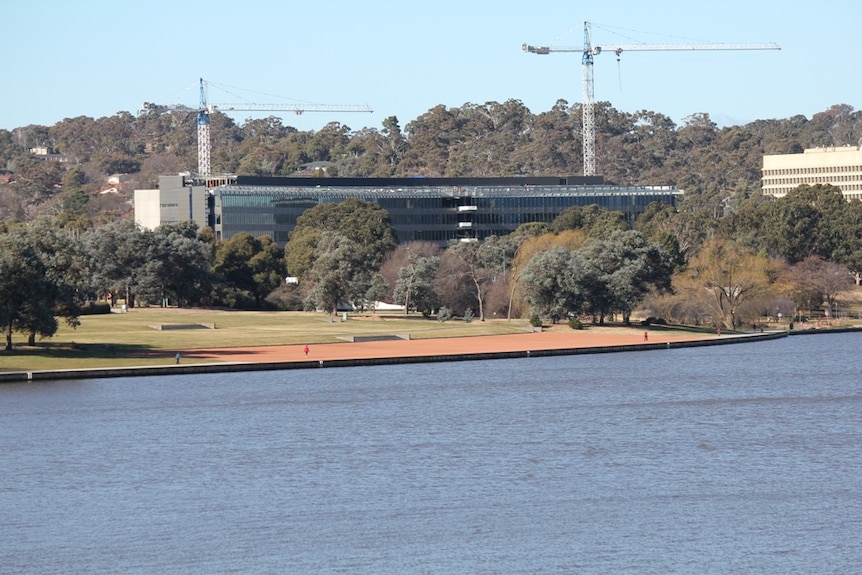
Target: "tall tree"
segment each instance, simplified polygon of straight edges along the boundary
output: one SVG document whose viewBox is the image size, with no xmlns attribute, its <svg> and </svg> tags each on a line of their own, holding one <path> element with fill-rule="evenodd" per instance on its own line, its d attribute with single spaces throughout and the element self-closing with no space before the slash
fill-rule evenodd
<svg viewBox="0 0 862 575">
<path fill-rule="evenodd" d="M 290 240 L 285 248 L 285 252 L 290 273 L 301 278 L 313 265 L 313 255 L 322 233 L 328 231 L 335 232 L 355 243 L 362 252 L 362 264 L 368 271 L 377 269 L 385 257 L 397 244 L 397 238 L 391 225 L 388 212 L 377 204 L 355 198 L 349 198 L 337 203 L 324 203 L 309 209 L 298 218 L 295 229 L 291 232 Z"/>
<path fill-rule="evenodd" d="M 254 300 L 255 307 L 261 307 L 267 295 L 283 282 L 286 272 L 285 262 L 280 248 L 267 236 L 256 238 L 244 232 L 235 235 L 218 246 L 215 257 L 214 271 L 221 276 L 230 288 L 246 293 Z"/>
<path fill-rule="evenodd" d="M 329 313 L 335 313 L 340 303 L 351 304 L 355 307 L 365 307 L 364 298 L 372 284 L 371 280 L 372 276 L 371 271 L 363 265 L 363 256 L 361 248 L 358 244 L 336 232 L 327 231 L 322 234 L 316 250 L 314 265 L 307 275 L 308 295 L 306 302 L 307 307 L 320 309 Z"/>
<path fill-rule="evenodd" d="M 554 247 L 535 256 L 529 261 L 521 275 L 521 284 L 524 297 L 539 316 L 549 318 L 555 323 L 573 313 L 579 312 L 584 307 L 585 295 L 581 291 L 581 285 L 572 279 L 583 275 L 585 267 L 584 261 L 577 253 L 561 247 Z"/>
<path fill-rule="evenodd" d="M 98 295 L 112 295 L 111 301 L 116 304 L 118 294 L 122 296 L 129 307 L 135 306 L 135 296 L 140 285 L 152 271 L 147 268 L 155 263 L 147 258 L 153 243 L 153 233 L 138 226 L 130 220 L 120 220 L 88 231 L 83 239 L 86 253 L 89 259 L 88 267 L 90 272 L 90 288 Z"/>
<path fill-rule="evenodd" d="M 585 270 L 582 276 L 572 279 L 580 285 L 590 311 L 602 322 L 608 313 L 620 312 L 626 325 L 630 323 L 631 313 L 651 289 L 665 290 L 670 287 L 673 264 L 668 256 L 658 246 L 647 241 L 641 233 L 634 231 L 614 233 L 606 239 L 592 241 L 580 251 Z"/>
<path fill-rule="evenodd" d="M 440 306 L 440 298 L 434 288 L 434 280 L 440 266 L 440 258 L 436 256 L 427 257 L 417 255 L 410 258 L 406 265 L 400 268 L 399 276 L 394 288 L 393 297 L 394 303 L 405 306 L 405 316 L 412 310 L 418 311 L 425 315 L 429 315 L 432 311 Z"/>
<path fill-rule="evenodd" d="M 28 343 L 34 345 L 36 335 L 52 336 L 58 328 L 57 317 L 63 317 L 70 326 L 77 326 L 83 285 L 83 263 L 77 241 L 54 225 L 43 221 L 39 221 L 24 227 L 18 227 L 7 233 L 0 233 L 0 323 L 4 326 L 6 342 L 5 349 L 12 350 L 12 332 L 18 330 L 28 334 Z"/>
</svg>

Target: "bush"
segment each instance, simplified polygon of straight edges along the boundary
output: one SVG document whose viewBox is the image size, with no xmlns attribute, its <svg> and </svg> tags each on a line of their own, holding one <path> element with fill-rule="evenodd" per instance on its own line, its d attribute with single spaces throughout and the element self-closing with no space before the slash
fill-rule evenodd
<svg viewBox="0 0 862 575">
<path fill-rule="evenodd" d="M 111 311 L 111 305 L 107 303 L 97 303 L 91 302 L 83 306 L 80 311 L 80 315 L 86 315 L 109 314 Z"/>
<path fill-rule="evenodd" d="M 569 327 L 574 330 L 583 330 L 583 325 L 579 318 L 575 316 L 569 317 L 568 323 Z"/>
<path fill-rule="evenodd" d="M 464 321 L 467 323 L 471 323 L 474 317 L 474 315 L 472 309 L 467 309 L 464 314 Z"/>
<path fill-rule="evenodd" d="M 443 322 L 449 321 L 453 318 L 453 314 L 451 310 L 445 306 L 441 307 L 437 314 L 438 321 Z"/>
<path fill-rule="evenodd" d="M 280 311 L 303 311 L 303 297 L 298 286 L 292 285 L 282 285 L 267 296 L 266 301 L 276 309 Z"/>
<path fill-rule="evenodd" d="M 535 328 L 538 328 L 542 327 L 542 320 L 540 316 L 536 313 L 535 312 L 531 315 L 530 320 L 530 325 Z"/>
</svg>

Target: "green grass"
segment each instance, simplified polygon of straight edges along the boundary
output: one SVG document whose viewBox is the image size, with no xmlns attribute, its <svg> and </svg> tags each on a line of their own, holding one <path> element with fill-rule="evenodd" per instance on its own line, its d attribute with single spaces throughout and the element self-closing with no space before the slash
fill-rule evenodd
<svg viewBox="0 0 862 575">
<path fill-rule="evenodd" d="M 529 326 L 527 320 L 497 320 L 465 322 L 459 321 L 440 322 L 413 314 L 409 316 L 380 314 L 350 315 L 347 321 L 320 313 L 286 312 L 254 312 L 217 310 L 148 308 L 131 310 L 127 313 L 81 316 L 81 324 L 76 330 L 62 324 L 56 336 L 38 341 L 36 347 L 26 347 L 26 334 L 13 333 L 14 351 L 0 351 L 0 371 L 29 371 L 153 365 L 162 365 L 173 360 L 175 352 L 189 349 L 339 342 L 350 336 L 385 335 L 408 335 L 413 339 L 501 334 L 521 332 Z M 153 329 L 152 325 L 202 324 L 215 325 L 215 329 Z"/>
</svg>

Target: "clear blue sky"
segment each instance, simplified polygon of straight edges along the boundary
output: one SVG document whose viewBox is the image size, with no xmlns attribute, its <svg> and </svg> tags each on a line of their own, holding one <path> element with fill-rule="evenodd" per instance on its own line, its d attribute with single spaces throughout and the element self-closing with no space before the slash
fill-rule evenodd
<svg viewBox="0 0 862 575">
<path fill-rule="evenodd" d="M 385 118 L 396 115 L 402 127 L 438 104 L 454 109 L 465 104 L 520 99 L 534 114 L 549 110 L 559 98 L 575 103 L 581 100 L 580 54 L 533 55 L 522 52 L 521 44 L 582 46 L 584 20 L 593 22 L 593 43 L 777 42 L 782 51 L 626 53 L 618 64 L 613 53 L 600 54 L 595 61 L 595 98 L 628 113 L 644 109 L 669 115 L 678 125 L 690 114 L 706 112 L 721 125 L 800 115 L 809 117 L 839 103 L 862 107 L 862 81 L 858 60 L 862 4 L 856 0 L 826 0 L 815 4 L 780 0 L 574 2 L 570 1 L 518 2 L 331 0 L 327 2 L 296 2 L 249 0 L 243 2 L 56 0 L 8 0 L 2 9 L 0 52 L 4 55 L 0 107 L 0 130 L 35 124 L 50 126 L 72 116 L 104 117 L 124 110 L 136 114 L 144 101 L 198 105 L 198 78 L 232 89 L 210 89 L 210 103 L 244 100 L 261 103 L 369 104 L 374 114 L 314 113 L 284 115 L 284 124 L 303 130 L 318 129 L 333 120 L 355 129 L 380 126 Z M 238 123 L 257 114 L 238 112 L 232 115 Z"/>
</svg>

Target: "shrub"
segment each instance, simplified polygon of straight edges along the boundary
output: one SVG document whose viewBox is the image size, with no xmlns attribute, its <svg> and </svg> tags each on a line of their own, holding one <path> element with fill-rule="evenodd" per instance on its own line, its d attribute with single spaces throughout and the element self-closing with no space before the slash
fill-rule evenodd
<svg viewBox="0 0 862 575">
<path fill-rule="evenodd" d="M 467 309 L 464 314 L 464 321 L 467 323 L 471 323 L 474 317 L 474 315 L 472 309 Z"/>
<path fill-rule="evenodd" d="M 536 313 L 535 312 L 531 315 L 530 320 L 530 325 L 535 328 L 538 328 L 542 327 L 542 320 L 540 316 Z"/>
<path fill-rule="evenodd" d="M 574 330 L 583 330 L 583 325 L 579 318 L 575 316 L 569 317 L 568 323 L 569 327 Z"/>
<path fill-rule="evenodd" d="M 111 312 L 111 305 L 107 303 L 99 303 L 91 302 L 83 306 L 80 311 L 80 315 L 88 315 L 107 314 Z"/>
<path fill-rule="evenodd" d="M 452 311 L 448 308 L 444 306 L 445 307 L 441 307 L 437 314 L 437 318 L 439 322 L 444 322 L 448 321 L 452 319 L 453 315 Z"/>
</svg>

